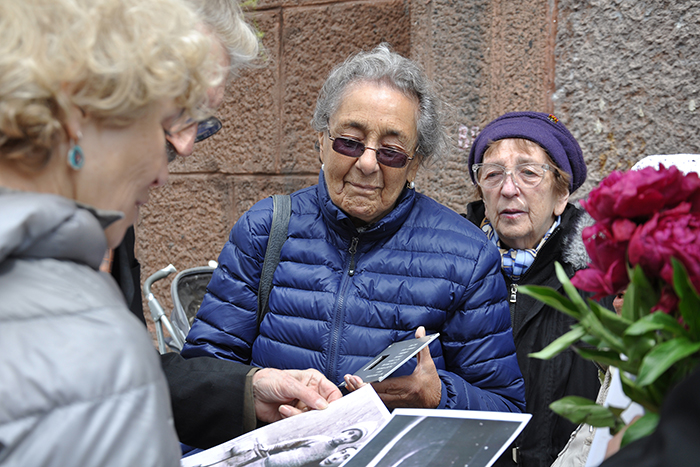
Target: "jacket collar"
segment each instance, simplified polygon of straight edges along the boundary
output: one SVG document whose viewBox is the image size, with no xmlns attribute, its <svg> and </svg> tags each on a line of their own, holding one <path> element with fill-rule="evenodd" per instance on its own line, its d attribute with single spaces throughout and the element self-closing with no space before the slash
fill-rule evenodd
<svg viewBox="0 0 700 467">
<path fill-rule="evenodd" d="M 588 213 L 569 202 L 561 216 L 561 224 L 558 229 L 561 230 L 561 236 L 557 235 L 555 238 L 551 238 L 543 245 L 541 250 L 547 251 L 553 249 L 552 244 L 556 241 L 561 243 L 562 259 L 568 263 L 570 263 L 575 270 L 586 268 L 590 260 L 582 240 L 582 232 L 584 228 L 590 225 L 594 222 Z M 485 208 L 482 200 L 478 200 L 467 205 L 467 213 L 462 215 L 479 227 L 485 216 Z"/>
<path fill-rule="evenodd" d="M 0 187 L 0 218 L 4 219 L 0 224 L 0 262 L 9 257 L 48 258 L 64 259 L 86 264 L 97 270 L 107 249 L 107 243 L 104 233 L 104 228 L 124 216 L 120 212 L 99 210 L 60 196 L 50 194 L 18 191 Z"/>
<path fill-rule="evenodd" d="M 398 199 L 394 209 L 376 223 L 367 225 L 365 229 L 357 230 L 349 216 L 333 203 L 328 192 L 323 171 L 320 170 L 318 186 L 318 200 L 321 212 L 325 222 L 329 227 L 343 236 L 347 237 L 358 236 L 361 232 L 363 239 L 372 240 L 385 237 L 393 234 L 400 228 L 408 217 L 415 203 L 416 193 L 414 189 L 404 188 Z"/>
</svg>

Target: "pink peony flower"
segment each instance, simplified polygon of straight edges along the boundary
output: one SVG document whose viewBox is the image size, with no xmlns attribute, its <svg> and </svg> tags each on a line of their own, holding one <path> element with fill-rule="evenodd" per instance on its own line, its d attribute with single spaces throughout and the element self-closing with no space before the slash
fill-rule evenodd
<svg viewBox="0 0 700 467">
<path fill-rule="evenodd" d="M 650 167 L 638 171 L 620 172 L 613 172 L 595 189 L 591 191 L 588 200 L 582 201 L 582 205 L 596 221 L 612 222 L 617 218 L 625 218 L 642 222 L 656 213 L 662 210 L 676 205 L 682 201 L 690 200 L 694 211 L 700 210 L 700 179 L 696 173 L 685 175 L 674 166 L 667 169 L 662 165 L 657 169 Z"/>
<path fill-rule="evenodd" d="M 649 312 L 662 311 L 665 313 L 673 315 L 678 308 L 679 300 L 678 296 L 674 292 L 671 287 L 667 286 L 662 289 L 660 298 L 656 305 Z M 678 321 L 682 324 L 683 322 L 681 317 L 678 317 Z"/>
<path fill-rule="evenodd" d="M 632 267 L 639 263 L 648 279 L 659 278 L 669 284 L 673 284 L 673 270 L 670 258 L 675 258 L 684 265 L 688 273 L 689 278 L 696 290 L 700 290 L 700 212 L 692 212 L 693 207 L 691 203 L 683 202 L 676 207 L 656 214 L 648 221 L 635 231 L 629 243 L 628 252 L 628 259 Z"/>
<path fill-rule="evenodd" d="M 614 294 L 624 290 L 629 282 L 626 266 L 626 251 L 628 243 L 636 226 L 633 222 L 621 218 L 609 228 L 605 223 L 600 222 L 583 230 L 583 241 L 590 258 L 589 268 L 577 272 L 572 279 L 572 284 L 579 289 L 594 292 L 595 299 Z"/>
</svg>

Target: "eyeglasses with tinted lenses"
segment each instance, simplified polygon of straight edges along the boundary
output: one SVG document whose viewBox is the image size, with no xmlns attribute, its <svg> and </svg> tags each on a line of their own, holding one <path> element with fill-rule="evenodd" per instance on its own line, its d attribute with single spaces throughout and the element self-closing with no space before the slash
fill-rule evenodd
<svg viewBox="0 0 700 467">
<path fill-rule="evenodd" d="M 472 171 L 474 172 L 477 184 L 483 189 L 491 189 L 500 188 L 505 181 L 508 175 L 512 176 L 514 184 L 520 188 L 533 188 L 539 185 L 544 178 L 546 171 L 550 171 L 554 172 L 554 168 L 547 164 L 527 163 L 515 165 L 510 172 L 503 166 L 499 164 L 487 163 L 473 164 Z"/>
<path fill-rule="evenodd" d="M 182 132 L 197 125 L 197 132 L 195 138 L 195 142 L 199 142 L 210 137 L 219 131 L 222 127 L 222 122 L 216 117 L 213 116 L 201 121 L 196 121 L 190 118 L 179 118 L 164 132 L 168 137 Z"/>
<path fill-rule="evenodd" d="M 199 142 L 204 140 L 217 133 L 222 127 L 222 122 L 216 117 L 212 116 L 202 121 L 198 122 L 197 134 L 194 142 Z"/>
<path fill-rule="evenodd" d="M 328 131 L 329 139 L 333 142 L 332 149 L 336 152 L 345 156 L 356 158 L 361 157 L 367 149 L 375 151 L 377 161 L 383 165 L 394 168 L 403 168 L 413 157 L 403 152 L 386 147 L 381 147 L 377 149 L 373 148 L 367 147 L 361 142 L 345 137 L 339 137 L 335 138 L 331 137 Z"/>
</svg>

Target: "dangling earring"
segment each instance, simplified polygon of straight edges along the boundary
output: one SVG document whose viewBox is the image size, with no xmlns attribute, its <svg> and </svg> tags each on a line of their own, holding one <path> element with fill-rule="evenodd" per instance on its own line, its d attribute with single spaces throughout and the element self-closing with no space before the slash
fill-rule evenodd
<svg viewBox="0 0 700 467">
<path fill-rule="evenodd" d="M 415 187 L 415 182 L 413 181 L 407 181 L 406 187 L 409 189 L 414 189 Z"/>
<path fill-rule="evenodd" d="M 85 161 L 85 157 L 82 149 L 78 143 L 82 137 L 81 132 L 78 132 L 77 135 L 78 142 L 73 142 L 71 139 L 71 146 L 68 151 L 68 163 L 71 168 L 77 171 L 83 167 Z"/>
<path fill-rule="evenodd" d="M 323 171 L 325 167 L 325 165 L 323 162 L 321 166 L 321 171 Z"/>
</svg>

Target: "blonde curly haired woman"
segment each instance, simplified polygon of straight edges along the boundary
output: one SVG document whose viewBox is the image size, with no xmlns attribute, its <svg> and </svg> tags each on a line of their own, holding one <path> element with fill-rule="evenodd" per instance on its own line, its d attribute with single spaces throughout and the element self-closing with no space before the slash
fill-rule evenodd
<svg viewBox="0 0 700 467">
<path fill-rule="evenodd" d="M 98 271 L 105 249 L 118 245 L 126 230 L 137 218 L 139 206 L 149 201 L 149 189 L 163 184 L 168 176 L 164 134 L 188 118 L 200 120 L 208 116 L 205 92 L 226 77 L 212 52 L 211 38 L 199 28 L 197 15 L 180 0 L 2 0 L 0 8 L 0 362 L 0 464 L 56 466 L 179 465 L 180 449 L 174 429 L 166 384 L 147 332 L 128 311 L 114 282 Z"/>
</svg>

